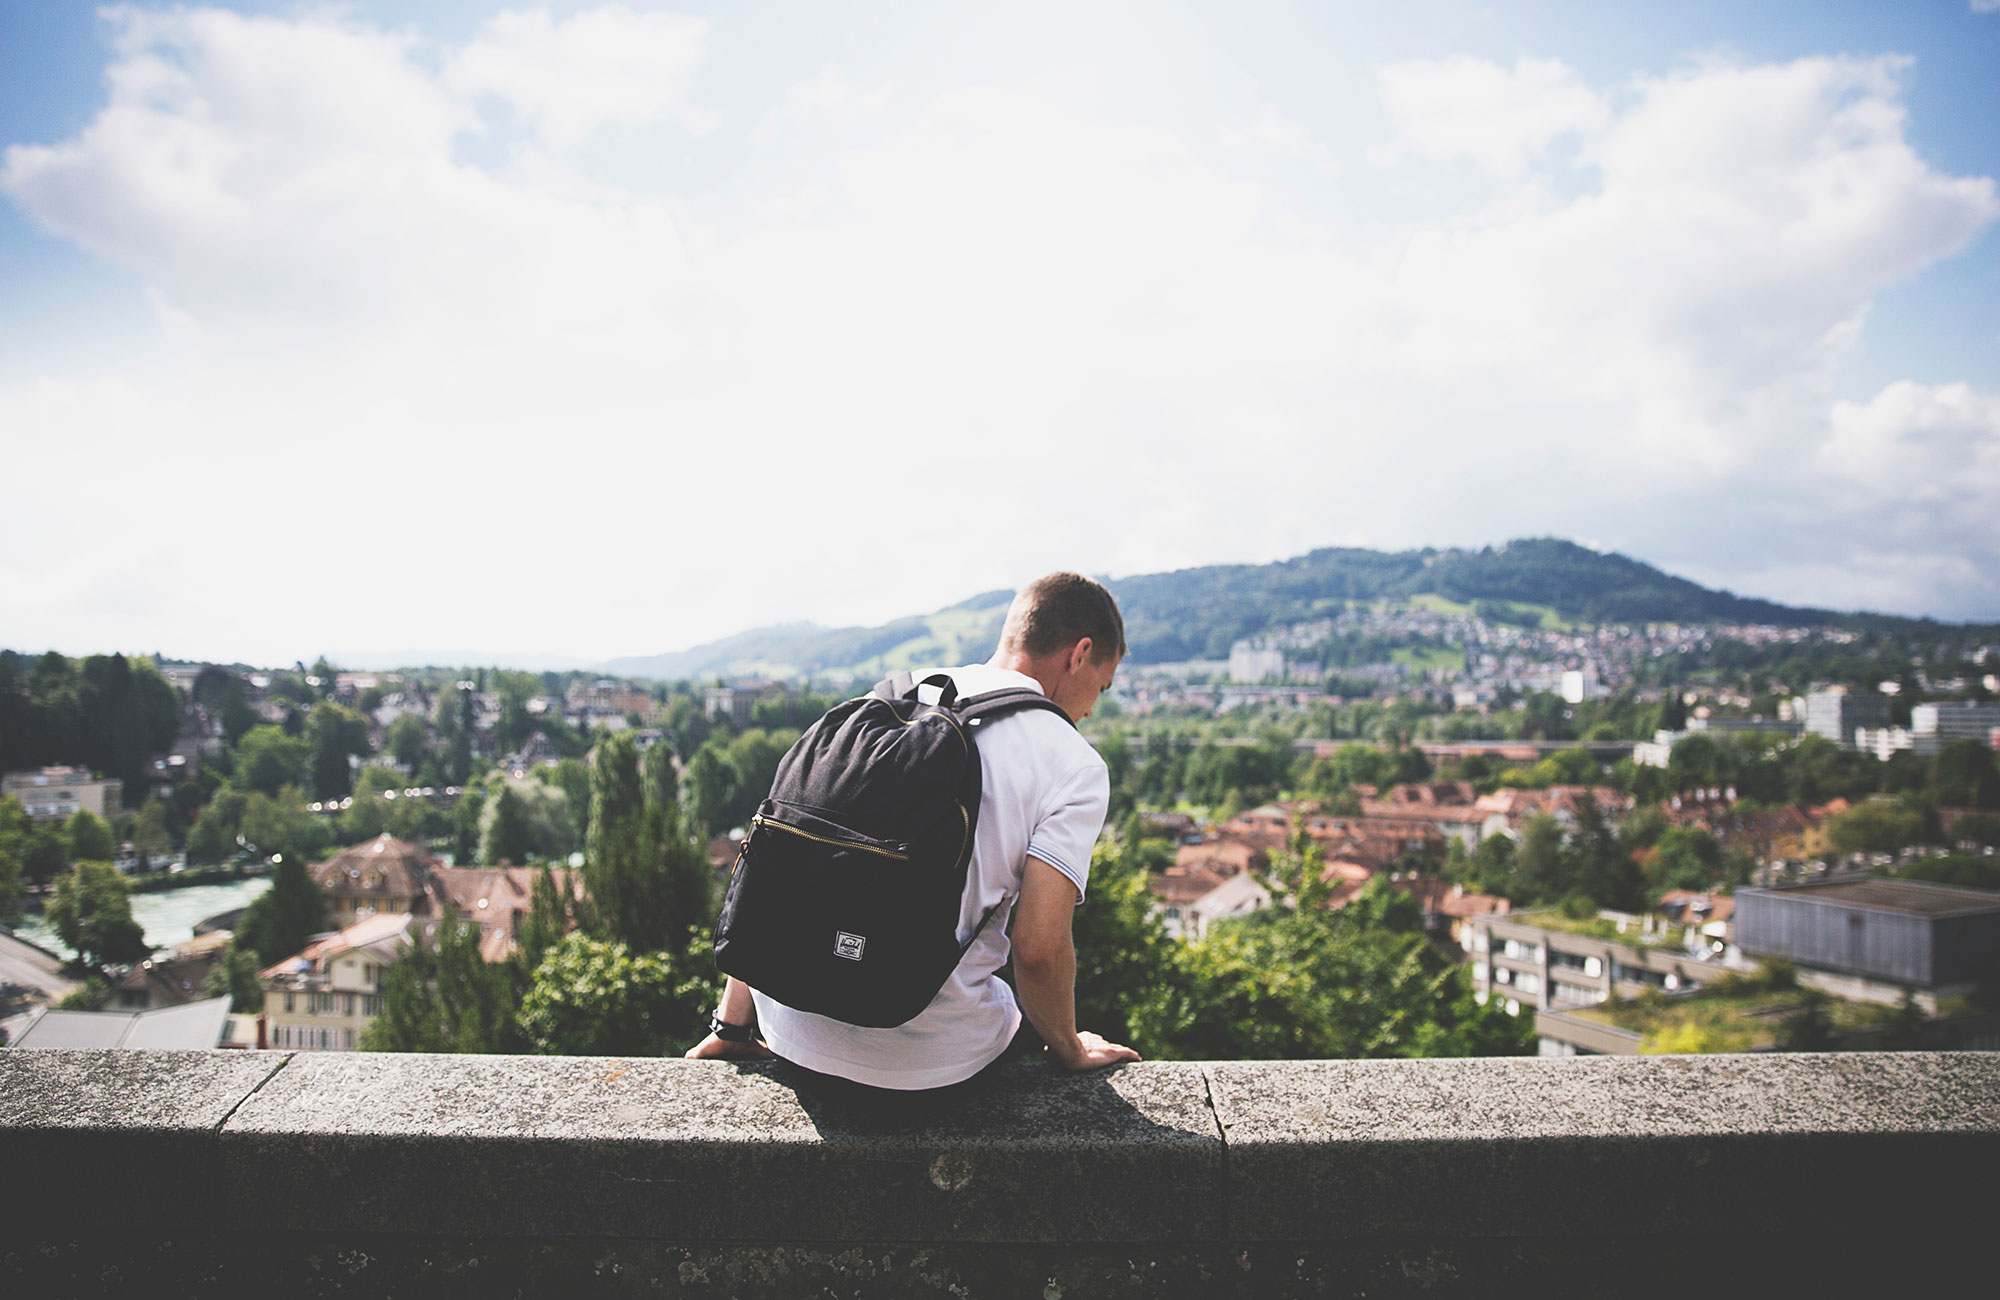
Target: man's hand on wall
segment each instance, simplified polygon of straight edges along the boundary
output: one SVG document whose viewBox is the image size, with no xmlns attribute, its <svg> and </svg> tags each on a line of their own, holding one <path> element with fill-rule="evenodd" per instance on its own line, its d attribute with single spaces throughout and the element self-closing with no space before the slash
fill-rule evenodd
<svg viewBox="0 0 2000 1300">
<path fill-rule="evenodd" d="M 1070 1071 L 1082 1071 L 1094 1069 L 1125 1061 L 1136 1061 L 1142 1059 L 1140 1053 L 1130 1047 L 1112 1043 L 1092 1031 L 1079 1031 L 1076 1037 L 1077 1048 L 1066 1054 L 1058 1054 L 1052 1046 L 1048 1052 Z"/>
<path fill-rule="evenodd" d="M 728 1042 L 711 1033 L 684 1054 L 686 1059 L 738 1059 L 743 1060 L 774 1059 L 774 1054 L 760 1042 Z"/>
</svg>

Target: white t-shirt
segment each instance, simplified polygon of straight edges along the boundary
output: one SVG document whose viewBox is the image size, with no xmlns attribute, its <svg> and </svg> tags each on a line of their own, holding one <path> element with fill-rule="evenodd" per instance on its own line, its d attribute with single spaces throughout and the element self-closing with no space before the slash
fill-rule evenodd
<svg viewBox="0 0 2000 1300">
<path fill-rule="evenodd" d="M 934 1000 L 915 1019 L 894 1028 L 858 1027 L 784 1006 L 758 993 L 755 999 L 761 1034 L 776 1054 L 809 1069 L 879 1087 L 907 1090 L 940 1087 L 969 1078 L 1004 1052 L 1023 1018 L 1011 988 L 995 974 L 1011 952 L 1007 928 L 1030 853 L 1066 875 L 1083 897 L 1092 852 L 1108 808 L 1109 771 L 1092 746 L 1063 717 L 1035 708 L 988 719 L 975 730 L 982 768 L 981 806 L 958 931 L 962 942 L 990 906 L 1000 905 Z M 1042 688 L 1025 674 L 982 664 L 950 669 L 961 698 L 1010 687 Z"/>
</svg>

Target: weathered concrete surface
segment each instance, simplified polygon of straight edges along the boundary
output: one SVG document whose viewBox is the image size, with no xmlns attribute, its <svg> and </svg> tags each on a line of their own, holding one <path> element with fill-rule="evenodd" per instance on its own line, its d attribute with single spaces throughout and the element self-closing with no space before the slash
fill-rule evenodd
<svg viewBox="0 0 2000 1300">
<path fill-rule="evenodd" d="M 217 1131 L 232 1112 L 283 1065 L 285 1057 L 273 1053 L 86 1050 L 0 1050 L 0 1169 L 7 1170 L 20 1223 L 34 1225 L 73 1222 L 81 1212 L 135 1225 L 169 1226 L 209 1222 L 203 1207 L 175 1189 L 190 1186 L 215 1186 L 220 1174 Z"/>
<path fill-rule="evenodd" d="M 1170 1242 L 1211 1231 L 1225 1195 L 1221 1146 L 1199 1067 L 1179 1064 L 1072 1077 L 1035 1063 L 1003 1069 L 978 1095 L 936 1113 L 886 1115 L 820 1098 L 784 1066 L 678 1061 L 306 1054 L 239 1110 L 222 1136 L 231 1221 L 280 1229 L 299 1226 L 299 1205 L 315 1204 L 315 1225 L 335 1231 L 613 1236 L 693 1241 Z M 435 1188 L 435 1194 L 383 1196 L 383 1188 Z"/>
<path fill-rule="evenodd" d="M 1983 1183 L 2000 1155 L 2000 1056 L 1984 1052 L 1567 1059 L 1215 1063 L 1207 1067 L 1229 1154 L 1232 1231 L 1242 1241 L 1313 1241 L 1402 1235 L 1537 1236 L 1556 1228 L 1586 1234 L 1824 1231 L 1843 1222 L 1858 1230 L 1946 1232 L 1974 1228 L 1988 1209 L 1961 1189 Z"/>
<path fill-rule="evenodd" d="M 1901 1239 L 1873 1249 L 1843 1233 L 1779 1238 L 1750 1234 L 1710 1234 L 1668 1246 L 1653 1237 L 1405 1238 L 1337 1243 L 1190 1244 L 1141 1247 L 1092 1244 L 678 1243 L 590 1238 L 534 1239 L 239 1233 L 145 1241 L 130 1237 L 57 1237 L 0 1254 L 0 1294 L 25 1297 L 134 1297 L 143 1300 L 415 1296 L 507 1300 L 578 1296 L 686 1300 L 880 1300 L 884 1297 L 960 1300 L 1319 1300 L 1325 1297 L 1414 1298 L 1684 1297 L 1713 1294 L 1761 1296 L 1882 1296 L 1956 1294 L 1992 1267 L 1985 1240 L 1968 1235 Z"/>
<path fill-rule="evenodd" d="M 226 1053 L 0 1052 L 0 1166 L 34 1194 L 0 1222 L 0 1296 L 512 1295 L 1126 1297 L 1681 1295 L 1719 1285 L 1754 1294 L 1928 1292 L 1956 1273 L 1990 1264 L 1983 1188 L 2000 1153 L 2000 1055 L 1979 1053 L 1472 1061 L 1144 1064 L 1079 1078 L 1028 1065 L 999 1074 L 987 1094 L 933 1113 L 870 1111 L 804 1088 L 784 1066 L 668 1061 Z"/>
</svg>

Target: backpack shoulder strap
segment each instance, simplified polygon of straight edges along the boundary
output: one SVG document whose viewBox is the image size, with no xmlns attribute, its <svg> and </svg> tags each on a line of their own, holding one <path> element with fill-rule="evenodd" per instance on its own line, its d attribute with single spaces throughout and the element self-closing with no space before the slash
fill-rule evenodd
<svg viewBox="0 0 2000 1300">
<path fill-rule="evenodd" d="M 872 688 L 870 693 L 873 697 L 893 702 L 905 699 L 914 689 L 917 680 L 912 672 L 905 670 L 886 677 Z"/>
<path fill-rule="evenodd" d="M 964 698 L 958 702 L 955 711 L 963 723 L 975 725 L 993 717 L 1028 709 L 1040 709 L 1053 712 L 1074 726 L 1074 722 L 1061 707 L 1038 691 L 1023 687 L 1010 687 Z"/>
<path fill-rule="evenodd" d="M 939 672 L 918 680 L 913 672 L 906 670 L 891 675 L 875 685 L 871 692 L 872 696 L 892 703 L 918 699 L 917 689 L 921 686 L 937 687 L 939 694 L 937 704 L 941 707 L 951 708 L 957 699 L 957 685 L 948 673 Z"/>
</svg>

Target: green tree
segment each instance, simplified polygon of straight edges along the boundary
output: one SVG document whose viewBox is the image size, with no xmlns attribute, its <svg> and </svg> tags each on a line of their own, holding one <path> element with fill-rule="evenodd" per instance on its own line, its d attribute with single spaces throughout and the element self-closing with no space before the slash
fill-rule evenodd
<svg viewBox="0 0 2000 1300">
<path fill-rule="evenodd" d="M 1214 926 L 1203 938 L 1180 948 L 1180 974 L 1137 1008 L 1133 1018 L 1133 1044 L 1149 1055 L 1170 1059 L 1313 1058 L 1520 1054 L 1528 1050 L 1533 1029 L 1498 1008 L 1478 1005 L 1465 970 L 1442 955 L 1419 931 L 1421 915 L 1407 895 L 1384 882 L 1372 882 L 1366 900 L 1335 912 L 1279 906 Z"/>
<path fill-rule="evenodd" d="M 248 798 L 239 790 L 225 788 L 218 791 L 202 812 L 189 834 L 187 849 L 191 860 L 206 863 L 218 863 L 234 852 Z"/>
<path fill-rule="evenodd" d="M 673 748 L 665 744 L 655 744 L 645 752 L 643 765 L 648 802 L 663 807 L 677 807 L 680 801 L 679 777 Z M 587 807 L 588 789 L 588 771 L 579 764 L 568 761 L 557 774 L 567 790 L 572 790 L 572 799 L 576 798 L 574 783 L 577 777 L 582 777 L 583 801 L 574 806 Z"/>
<path fill-rule="evenodd" d="M 1782 1051 L 1821 1052 L 1832 1049 L 1834 1035 L 1827 994 L 1815 989 L 1803 990 L 1801 1003 L 1797 1011 L 1784 1019 L 1779 1026 L 1778 1042 Z"/>
<path fill-rule="evenodd" d="M 709 863 L 706 844 L 683 813 L 673 787 L 649 780 L 647 786 L 646 828 L 650 854 L 658 861 L 661 918 L 660 941 L 671 951 L 681 951 L 700 929 L 713 921 L 716 907 L 715 878 Z"/>
<path fill-rule="evenodd" d="M 115 845 L 111 826 L 105 819 L 89 809 L 79 808 L 69 819 L 66 828 L 70 843 L 71 859 L 76 861 L 110 862 L 115 853 Z"/>
<path fill-rule="evenodd" d="M 486 806 L 478 859 L 485 865 L 527 864 L 532 852 L 531 833 L 522 797 L 512 782 L 503 779 Z"/>
<path fill-rule="evenodd" d="M 70 842 L 64 825 L 53 820 L 30 824 L 22 853 L 22 871 L 26 880 L 36 885 L 43 885 L 53 881 L 58 874 L 69 869 L 73 861 L 70 850 Z"/>
<path fill-rule="evenodd" d="M 469 787 L 461 792 L 452 811 L 452 830 L 453 860 L 459 865 L 469 865 L 478 862 L 484 808 L 488 795 L 482 787 Z"/>
<path fill-rule="evenodd" d="M 607 737 L 597 748 L 593 769 L 593 789 L 583 877 L 593 919 L 592 932 L 646 953 L 664 947 L 668 937 L 667 896 L 657 822 L 651 821 L 635 743 L 628 732 Z"/>
<path fill-rule="evenodd" d="M 1923 813 L 1894 800 L 1877 798 L 1858 804 L 1830 819 L 1825 826 L 1828 844 L 1836 854 L 1894 852 L 1921 841 L 1924 831 Z"/>
<path fill-rule="evenodd" d="M 1657 843 L 1651 882 L 1655 895 L 1676 889 L 1705 890 L 1722 882 L 1725 863 L 1721 846 L 1708 831 L 1697 827 L 1691 828 L 1674 827 L 1663 832 Z"/>
<path fill-rule="evenodd" d="M 1959 818 L 1953 827 L 1951 838 L 1959 842 L 2000 848 L 2000 817 L 1992 814 L 1971 814 Z"/>
<path fill-rule="evenodd" d="M 232 943 L 222 951 L 206 977 L 203 992 L 208 997 L 227 996 L 231 998 L 231 1010 L 237 1014 L 258 1014 L 264 1009 L 263 993 L 257 956 L 254 952 Z"/>
<path fill-rule="evenodd" d="M 1563 850 L 1563 835 L 1561 825 L 1545 814 L 1533 814 L 1525 820 L 1513 857 L 1512 889 L 1508 897 L 1521 905 L 1555 900 L 1571 892 L 1574 884 Z"/>
<path fill-rule="evenodd" d="M 394 770 L 375 763 L 362 768 L 354 782 L 351 805 L 340 817 L 341 837 L 344 842 L 353 843 L 373 838 L 389 830 L 390 814 L 406 785 L 405 777 Z"/>
<path fill-rule="evenodd" d="M 1571 876 L 1579 890 L 1600 907 L 1629 911 L 1639 911 L 1645 903 L 1642 874 L 1629 850 L 1623 846 L 1594 798 L 1587 795 L 1578 800 L 1577 819 L 1567 850 L 1573 861 Z"/>
<path fill-rule="evenodd" d="M 191 691 L 192 699 L 214 720 L 222 723 L 224 744 L 233 747 L 257 722 L 257 714 L 247 701 L 243 680 L 234 673 L 212 664 L 201 669 Z"/>
<path fill-rule="evenodd" d="M 797 739 L 799 732 L 788 730 L 769 731 L 752 727 L 730 741 L 726 751 L 726 762 L 735 779 L 723 811 L 723 825 L 734 826 L 747 824 L 769 791 L 779 763 L 785 753 Z"/>
<path fill-rule="evenodd" d="M 1996 752 L 1976 740 L 1967 739 L 1950 742 L 1942 747 L 1936 757 L 1932 772 L 1931 791 L 1939 806 L 1989 809 L 2000 809 L 2000 767 L 1996 766 Z"/>
<path fill-rule="evenodd" d="M 305 739 L 309 748 L 313 791 L 318 800 L 340 799 L 348 795 L 351 788 L 350 756 L 366 756 L 370 751 L 368 722 L 361 714 L 337 704 L 321 703 L 313 708 L 306 726 Z"/>
<path fill-rule="evenodd" d="M 280 857 L 308 861 L 321 857 L 332 842 L 332 824 L 308 810 L 303 792 L 297 786 L 287 786 L 271 797 L 255 791 L 244 798 L 238 832 L 246 848 L 253 845 L 257 857 L 264 858 Z"/>
<path fill-rule="evenodd" d="M 712 975 L 693 962 L 683 966 L 666 953 L 635 952 L 625 944 L 595 938 L 580 932 L 568 935 L 541 961 L 519 1012 L 519 1024 L 531 1050 L 542 1054 L 650 1056 L 671 1052 L 700 1037 L 721 990 Z M 707 945 L 696 945 L 689 954 L 697 956 Z"/>
<path fill-rule="evenodd" d="M 531 887 L 529 910 L 516 936 L 515 963 L 518 989 L 524 994 L 539 964 L 570 930 L 575 916 L 575 900 L 573 894 L 556 880 L 550 867 L 544 865 L 537 873 Z"/>
<path fill-rule="evenodd" d="M 562 792 L 573 835 L 571 841 L 560 848 L 558 855 L 566 858 L 569 854 L 581 851 L 590 813 L 591 779 L 589 766 L 573 758 L 564 758 L 554 765 L 537 768 L 538 779 Z M 657 783 L 659 776 L 655 769 L 655 754 L 667 760 L 666 779 L 671 787 L 672 778 L 671 749 L 664 745 L 656 745 L 648 754 L 646 770 L 649 782 Z"/>
<path fill-rule="evenodd" d="M 716 834 L 727 825 L 724 815 L 738 782 L 737 775 L 718 746 L 711 742 L 702 744 L 689 762 L 683 785 L 691 814 L 698 826 L 709 834 Z"/>
<path fill-rule="evenodd" d="M 412 774 L 417 772 L 428 752 L 428 729 L 422 717 L 415 713 L 402 713 L 393 719 L 386 730 L 385 746 L 392 759 Z"/>
<path fill-rule="evenodd" d="M 1076 991 L 1078 1025 L 1119 1043 L 1132 1042 L 1134 1013 L 1178 977 L 1175 947 L 1154 916 L 1142 843 L 1127 837 L 1115 845 L 1101 839 L 1093 855 L 1089 887 L 1072 920 L 1077 964 Z"/>
<path fill-rule="evenodd" d="M 234 752 L 235 765 L 230 780 L 235 789 L 246 792 L 255 791 L 274 796 L 285 786 L 302 784 L 306 779 L 311 747 L 305 739 L 287 735 L 282 727 L 268 724 L 254 727 L 243 735 Z"/>
<path fill-rule="evenodd" d="M 77 953 L 80 963 L 90 968 L 141 961 L 151 951 L 138 924 L 132 919 L 126 880 L 107 862 L 79 862 L 71 871 L 56 878 L 54 892 L 45 912 L 63 943 Z"/>
<path fill-rule="evenodd" d="M 144 802 L 133 820 L 131 838 L 135 848 L 148 866 L 171 852 L 173 845 L 172 825 L 173 815 L 168 804 L 156 797 Z"/>
<path fill-rule="evenodd" d="M 364 1033 L 360 1043 L 362 1050 L 417 1052 L 484 1053 L 516 1051 L 522 1044 L 513 1021 L 514 996 L 507 968 L 485 962 L 479 952 L 480 928 L 475 922 L 448 915 L 438 921 L 428 936 L 419 933 L 383 978 L 383 1013 Z"/>
<path fill-rule="evenodd" d="M 324 896 L 301 859 L 288 855 L 274 870 L 271 888 L 254 900 L 246 910 L 235 939 L 236 944 L 254 953 L 260 965 L 268 966 L 300 952 L 312 936 L 327 929 L 327 910 Z"/>
<path fill-rule="evenodd" d="M 23 896 L 22 880 L 25 854 L 30 835 L 27 814 L 19 800 L 9 797 L 0 800 L 0 923 L 11 925 L 19 923 Z"/>
</svg>

